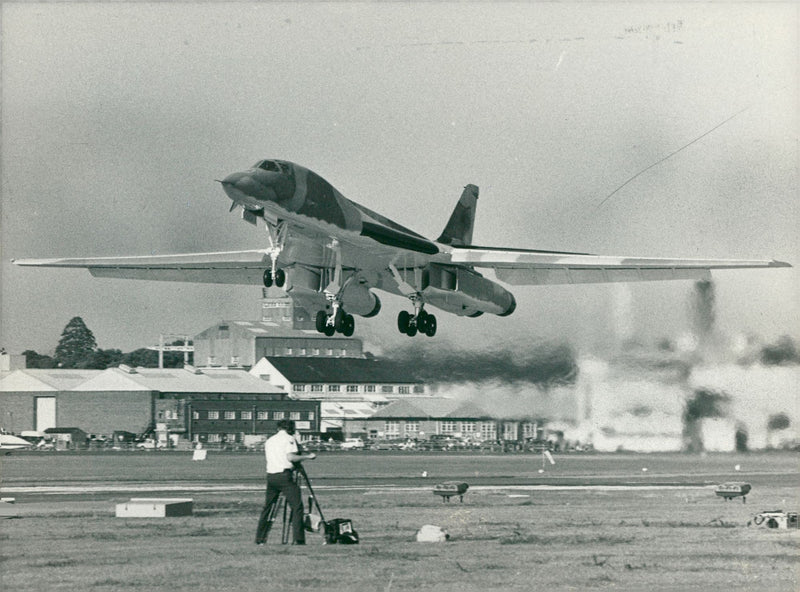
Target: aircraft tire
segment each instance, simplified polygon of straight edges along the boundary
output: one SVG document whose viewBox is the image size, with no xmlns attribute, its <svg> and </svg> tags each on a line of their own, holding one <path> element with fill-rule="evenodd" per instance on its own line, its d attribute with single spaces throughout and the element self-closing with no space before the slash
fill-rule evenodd
<svg viewBox="0 0 800 592">
<path fill-rule="evenodd" d="M 343 332 L 344 320 L 346 316 L 345 312 L 340 308 L 338 308 L 335 317 L 333 326 L 336 332 Z"/>
<path fill-rule="evenodd" d="M 407 311 L 403 310 L 398 315 L 397 323 L 398 329 L 401 333 L 407 334 L 409 327 L 410 315 Z"/>
<path fill-rule="evenodd" d="M 334 327 L 330 325 L 326 325 L 323 332 L 327 337 L 333 336 L 335 332 L 335 328 Z"/>
<path fill-rule="evenodd" d="M 316 330 L 320 333 L 324 333 L 327 319 L 327 315 L 324 310 L 319 310 L 316 316 L 315 322 Z"/>
<path fill-rule="evenodd" d="M 421 309 L 417 317 L 417 328 L 420 333 L 425 333 L 429 316 L 428 313 Z"/>
<path fill-rule="evenodd" d="M 354 317 L 349 314 L 344 315 L 343 323 L 342 334 L 347 337 L 352 336 L 354 332 L 355 322 Z"/>
<path fill-rule="evenodd" d="M 285 285 L 286 277 L 286 272 L 282 269 L 277 269 L 275 277 L 275 286 L 280 288 Z"/>
<path fill-rule="evenodd" d="M 409 324 L 406 334 L 410 337 L 412 337 L 416 335 L 418 331 L 418 328 L 416 324 Z"/>
<path fill-rule="evenodd" d="M 425 326 L 425 333 L 428 337 L 432 337 L 436 334 L 437 326 L 437 321 L 435 316 L 431 314 L 427 316 Z"/>
<path fill-rule="evenodd" d="M 273 284 L 272 274 L 270 269 L 266 269 L 263 275 L 263 283 L 265 287 L 271 287 Z"/>
</svg>

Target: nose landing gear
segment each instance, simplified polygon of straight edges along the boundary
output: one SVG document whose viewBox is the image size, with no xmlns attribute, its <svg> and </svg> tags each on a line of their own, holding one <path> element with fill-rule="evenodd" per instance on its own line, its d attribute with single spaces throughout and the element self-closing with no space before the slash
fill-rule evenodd
<svg viewBox="0 0 800 592">
<path fill-rule="evenodd" d="M 280 288 L 285 285 L 286 277 L 285 271 L 277 267 L 277 261 L 285 245 L 289 227 L 287 221 L 280 221 L 275 224 L 265 220 L 270 246 L 266 249 L 266 253 L 270 256 L 271 262 L 271 268 L 265 271 L 263 277 L 263 282 L 265 287 L 270 287 L 274 285 Z"/>
</svg>

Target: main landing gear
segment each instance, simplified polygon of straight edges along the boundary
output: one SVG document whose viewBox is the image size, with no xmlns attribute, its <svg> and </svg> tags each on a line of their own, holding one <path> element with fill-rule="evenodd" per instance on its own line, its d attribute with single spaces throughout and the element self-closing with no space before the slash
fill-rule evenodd
<svg viewBox="0 0 800 592">
<path fill-rule="evenodd" d="M 415 336 L 418 333 L 432 337 L 436 334 L 437 326 L 437 322 L 436 317 L 432 314 L 427 313 L 424 309 L 420 309 L 418 313 L 414 315 L 404 310 L 399 313 L 397 322 L 399 331 L 411 337 Z"/>
<path fill-rule="evenodd" d="M 355 326 L 355 321 L 352 315 L 345 312 L 339 307 L 335 313 L 329 316 L 326 311 L 322 310 L 317 313 L 315 321 L 317 331 L 331 337 L 337 332 L 349 337 L 353 335 Z"/>
<path fill-rule="evenodd" d="M 341 302 L 342 294 L 354 276 L 352 275 L 342 283 L 343 274 L 341 248 L 339 242 L 334 237 L 327 248 L 333 256 L 333 264 L 331 270 L 333 276 L 323 291 L 328 303 L 327 310 L 322 310 L 317 313 L 315 320 L 315 326 L 317 331 L 331 337 L 337 332 L 349 337 L 353 335 L 355 326 L 355 321 L 352 315 L 345 312 Z"/>
</svg>

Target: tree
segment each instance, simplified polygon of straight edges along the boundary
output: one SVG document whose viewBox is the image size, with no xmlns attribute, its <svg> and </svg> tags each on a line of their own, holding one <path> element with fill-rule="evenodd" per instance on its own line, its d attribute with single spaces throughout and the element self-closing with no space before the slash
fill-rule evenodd
<svg viewBox="0 0 800 592">
<path fill-rule="evenodd" d="M 769 431 L 776 431 L 785 429 L 790 428 L 791 422 L 787 414 L 783 412 L 777 414 L 771 415 L 768 420 L 768 427 L 767 425 Z"/>
<path fill-rule="evenodd" d="M 60 367 L 69 368 L 73 368 L 83 366 L 88 362 L 96 348 L 96 341 L 92 333 L 87 327 L 81 317 L 74 317 L 69 322 L 63 331 L 57 347 L 55 351 L 55 359 Z"/>
<path fill-rule="evenodd" d="M 27 350 L 23 352 L 26 360 L 26 368 L 37 369 L 50 369 L 56 367 L 56 362 L 52 357 L 45 355 L 41 355 L 33 350 Z"/>
<path fill-rule="evenodd" d="M 793 339 L 787 335 L 783 335 L 775 343 L 764 346 L 761 352 L 761 360 L 764 365 L 776 365 L 797 363 L 800 362 L 800 355 Z"/>
</svg>

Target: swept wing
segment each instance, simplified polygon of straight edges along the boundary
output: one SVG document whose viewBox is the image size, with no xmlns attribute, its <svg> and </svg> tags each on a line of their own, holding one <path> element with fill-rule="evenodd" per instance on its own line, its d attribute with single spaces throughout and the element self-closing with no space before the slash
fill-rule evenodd
<svg viewBox="0 0 800 592">
<path fill-rule="evenodd" d="M 512 285 L 546 285 L 667 280 L 697 280 L 709 278 L 711 269 L 770 268 L 792 266 L 788 263 L 772 260 L 698 259 L 652 258 L 606 256 L 578 253 L 475 247 L 455 247 L 446 255 L 449 263 L 472 267 L 493 269 L 499 280 Z"/>
<path fill-rule="evenodd" d="M 262 250 L 237 251 L 154 256 L 142 256 L 79 258 L 29 259 L 14 260 L 15 265 L 26 266 L 66 268 L 85 268 L 97 277 L 225 284 L 260 284 L 265 267 L 269 266 L 269 256 Z"/>
</svg>

